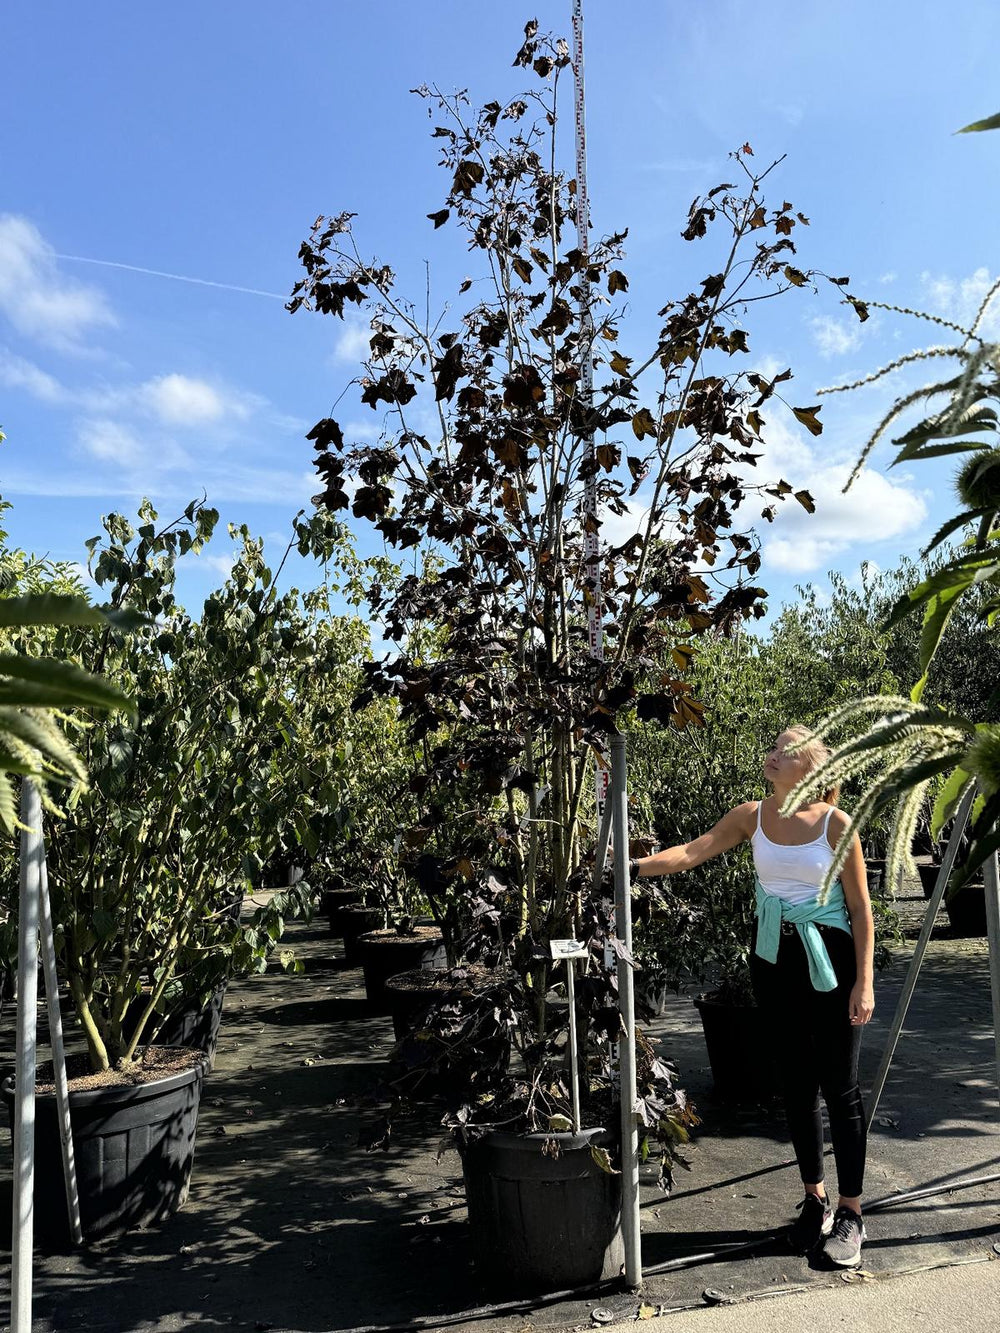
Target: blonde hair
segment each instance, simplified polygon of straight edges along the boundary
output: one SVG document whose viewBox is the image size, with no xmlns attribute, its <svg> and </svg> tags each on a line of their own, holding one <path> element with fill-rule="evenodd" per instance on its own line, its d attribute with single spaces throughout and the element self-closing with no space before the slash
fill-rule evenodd
<svg viewBox="0 0 1000 1333">
<path fill-rule="evenodd" d="M 796 753 L 805 756 L 811 763 L 811 770 L 818 768 L 831 757 L 831 751 L 822 740 L 815 736 L 809 728 L 799 723 L 786 728 L 784 733 L 792 736 L 796 742 L 795 747 Z M 835 784 L 822 792 L 821 799 L 832 806 L 838 803 L 840 792 L 840 784 Z"/>
</svg>

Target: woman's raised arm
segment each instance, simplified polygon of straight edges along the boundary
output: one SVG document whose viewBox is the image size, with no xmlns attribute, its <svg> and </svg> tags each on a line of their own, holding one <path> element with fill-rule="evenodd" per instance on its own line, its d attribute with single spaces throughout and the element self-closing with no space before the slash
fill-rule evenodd
<svg viewBox="0 0 1000 1333">
<path fill-rule="evenodd" d="M 649 878 L 689 870 L 733 848 L 743 841 L 751 837 L 755 826 L 756 802 L 750 800 L 731 810 L 709 831 L 688 843 L 674 846 L 634 862 L 632 868 L 638 867 L 637 878 Z"/>
</svg>

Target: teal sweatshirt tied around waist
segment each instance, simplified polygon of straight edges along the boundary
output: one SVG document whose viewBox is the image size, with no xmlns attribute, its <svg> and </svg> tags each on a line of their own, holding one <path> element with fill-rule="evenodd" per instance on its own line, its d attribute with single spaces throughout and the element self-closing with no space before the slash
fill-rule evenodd
<svg viewBox="0 0 1000 1333">
<path fill-rule="evenodd" d="M 833 991 L 837 985 L 837 979 L 818 925 L 834 926 L 852 933 L 842 886 L 839 880 L 832 885 L 826 903 L 820 906 L 815 900 L 795 905 L 766 891 L 756 878 L 756 893 L 758 928 L 755 953 L 769 963 L 777 963 L 781 925 L 784 920 L 795 925 L 806 952 L 812 986 L 818 991 Z"/>
</svg>

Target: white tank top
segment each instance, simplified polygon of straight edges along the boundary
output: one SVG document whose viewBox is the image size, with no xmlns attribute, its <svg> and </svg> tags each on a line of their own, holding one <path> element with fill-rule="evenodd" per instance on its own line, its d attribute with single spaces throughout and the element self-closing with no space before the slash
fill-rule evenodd
<svg viewBox="0 0 1000 1333">
<path fill-rule="evenodd" d="M 757 826 L 751 840 L 753 859 L 758 879 L 765 891 L 794 905 L 805 903 L 815 898 L 823 878 L 833 859 L 833 851 L 828 840 L 828 826 L 832 808 L 828 811 L 819 835 L 808 843 L 796 845 L 784 845 L 773 842 L 764 833 L 761 822 L 762 802 L 757 803 Z"/>
</svg>

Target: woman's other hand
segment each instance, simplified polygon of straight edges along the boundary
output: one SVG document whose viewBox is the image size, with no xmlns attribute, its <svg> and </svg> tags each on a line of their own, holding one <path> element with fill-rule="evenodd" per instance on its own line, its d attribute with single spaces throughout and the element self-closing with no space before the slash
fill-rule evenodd
<svg viewBox="0 0 1000 1333">
<path fill-rule="evenodd" d="M 850 1022 L 855 1025 L 866 1025 L 870 1020 L 874 1011 L 874 996 L 872 984 L 859 981 L 853 987 L 850 998 Z"/>
</svg>

